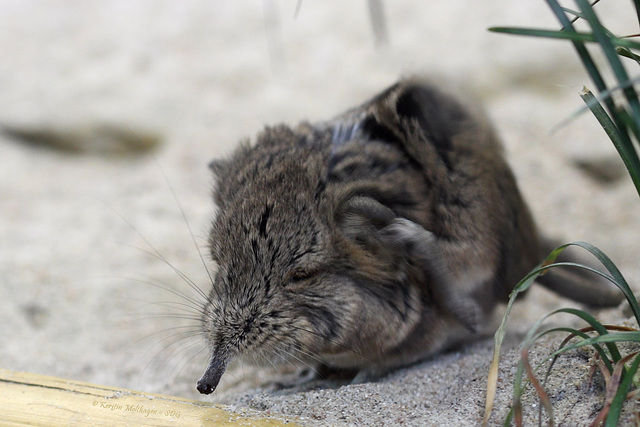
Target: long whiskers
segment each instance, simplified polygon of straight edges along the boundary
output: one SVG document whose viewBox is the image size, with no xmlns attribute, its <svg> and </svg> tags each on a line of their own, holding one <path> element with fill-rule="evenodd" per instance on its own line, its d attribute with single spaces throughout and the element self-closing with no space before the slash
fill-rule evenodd
<svg viewBox="0 0 640 427">
<path fill-rule="evenodd" d="M 146 366 L 142 376 L 144 376 L 149 368 L 153 365 L 160 372 L 171 372 L 171 378 L 179 377 L 186 365 L 186 360 L 192 360 L 199 357 L 206 347 L 202 341 L 194 339 L 200 334 L 196 331 L 183 331 L 169 336 L 160 341 L 157 345 L 171 339 L 172 341 L 160 348 Z"/>
<path fill-rule="evenodd" d="M 150 248 L 150 250 L 143 248 L 124 242 L 120 242 L 121 244 L 141 251 L 151 256 L 164 263 L 171 269 L 192 289 L 202 297 L 205 301 L 209 301 L 209 296 L 192 280 L 183 272 L 170 262 L 163 255 L 130 223 L 123 217 L 123 219 Z"/>
<path fill-rule="evenodd" d="M 202 314 L 201 310 L 196 309 L 190 305 L 185 303 L 173 301 L 159 301 L 157 302 L 153 302 L 153 305 L 170 308 L 172 310 L 176 312 L 181 313 L 194 315 L 198 315 L 192 318 L 200 320 Z M 164 313 L 170 316 L 170 313 Z"/>
<path fill-rule="evenodd" d="M 295 360 L 305 367 L 309 369 L 317 375 L 319 374 L 315 367 L 310 363 L 298 357 L 291 352 L 285 349 L 276 349 L 276 355 L 282 360 L 286 363 L 290 364 L 294 367 L 298 367 L 291 362 L 291 358 Z M 267 358 L 274 367 L 275 365 L 271 360 Z"/>
<path fill-rule="evenodd" d="M 106 201 L 97 199 L 119 218 L 143 242 L 137 246 L 126 242 L 118 241 L 120 245 L 131 247 L 164 264 L 180 278 L 175 284 L 159 283 L 149 279 L 130 277 L 114 277 L 148 285 L 167 293 L 163 301 L 142 301 L 136 305 L 135 313 L 130 313 L 134 318 L 147 320 L 152 319 L 158 321 L 139 325 L 141 339 L 128 341 L 124 347 L 135 348 L 136 356 L 146 360 L 140 374 L 142 380 L 152 371 L 163 372 L 169 364 L 172 368 L 170 374 L 174 379 L 196 354 L 200 354 L 208 348 L 202 337 L 202 321 L 208 304 L 214 303 L 219 290 L 214 289 L 210 294 L 202 289 L 208 288 L 206 283 L 202 288 L 186 274 L 184 270 L 173 264 L 140 230 L 136 225 L 117 209 Z M 156 163 L 165 183 L 173 198 L 191 241 L 210 284 L 214 283 L 212 271 L 207 265 L 203 249 L 201 249 L 186 212 L 170 180 L 156 158 Z M 144 303 L 156 305 L 156 310 L 145 307 Z M 127 301 L 137 301 L 127 295 Z M 153 373 L 154 380 L 159 376 Z"/>
<path fill-rule="evenodd" d="M 175 356 L 181 356 L 176 360 L 172 360 L 170 363 L 174 366 L 178 366 L 178 370 L 174 370 L 174 377 L 179 377 L 181 373 L 184 369 L 188 362 L 194 358 L 200 357 L 203 351 L 207 350 L 206 346 L 202 342 L 198 340 L 188 344 L 181 347 Z M 191 351 L 197 347 L 195 353 Z"/>
<path fill-rule="evenodd" d="M 156 162 L 163 176 L 164 180 L 172 195 L 177 205 L 181 215 L 189 232 L 192 241 L 195 247 L 203 267 L 208 277 L 211 284 L 213 284 L 213 278 L 211 272 L 207 266 L 206 262 L 198 244 L 189 221 L 181 203 L 169 179 L 164 170 L 156 158 Z M 207 296 L 201 291 L 202 295 L 207 299 Z"/>
<path fill-rule="evenodd" d="M 323 363 L 323 361 L 320 357 L 302 349 L 300 346 L 295 346 L 294 351 L 299 353 L 309 359 L 314 361 L 319 364 Z M 298 361 L 302 361 L 303 360 L 299 358 L 294 355 L 295 354 L 290 352 L 291 356 L 295 357 Z M 305 362 L 305 365 L 309 365 L 310 368 L 311 366 L 307 363 L 309 362 Z"/>
<path fill-rule="evenodd" d="M 142 279 L 131 277 L 114 277 L 116 278 L 139 283 L 145 284 L 167 292 L 187 302 L 187 303 L 172 302 L 173 304 L 178 305 L 183 305 L 188 308 L 193 312 L 202 314 L 203 307 L 201 302 L 196 300 L 192 298 L 186 294 L 168 285 L 155 282 L 150 280 Z M 145 250 L 137 247 L 135 248 L 144 251 Z M 154 302 L 154 304 L 159 304 L 158 302 Z"/>
<path fill-rule="evenodd" d="M 339 347 L 360 357 L 375 365 L 376 361 L 353 349 L 348 346 L 341 343 L 334 339 L 328 338 L 324 336 L 317 332 L 304 328 L 294 325 L 290 325 L 292 328 L 297 329 L 310 334 L 321 337 L 323 339 L 325 339 Z"/>
</svg>

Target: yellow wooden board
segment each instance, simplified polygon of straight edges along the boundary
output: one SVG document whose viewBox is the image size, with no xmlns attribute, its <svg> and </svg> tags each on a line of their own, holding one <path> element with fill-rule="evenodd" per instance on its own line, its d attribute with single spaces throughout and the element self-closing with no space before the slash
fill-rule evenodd
<svg viewBox="0 0 640 427">
<path fill-rule="evenodd" d="M 221 426 L 225 425 L 274 427 L 286 425 L 290 426 L 298 424 L 276 419 L 237 413 L 224 406 L 170 396 L 146 393 L 21 372 L 0 369 L 0 425 L 19 426 L 86 426 L 90 425 L 125 426 Z"/>
</svg>

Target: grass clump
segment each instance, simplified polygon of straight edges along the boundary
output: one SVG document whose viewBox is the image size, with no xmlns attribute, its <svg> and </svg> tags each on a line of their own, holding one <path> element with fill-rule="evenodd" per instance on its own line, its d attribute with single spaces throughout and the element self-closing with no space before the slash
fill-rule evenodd
<svg viewBox="0 0 640 427">
<path fill-rule="evenodd" d="M 640 330 L 628 327 L 603 324 L 585 311 L 575 309 L 565 308 L 550 313 L 539 320 L 529 331 L 522 345 L 520 362 L 515 376 L 512 406 L 503 424 L 508 425 L 515 419 L 516 425 L 522 425 L 522 408 L 521 399 L 527 381 L 533 386 L 541 402 L 540 412 L 544 407 L 550 425 L 554 424 L 553 410 L 550 399 L 543 385 L 551 373 L 553 366 L 560 355 L 574 349 L 590 346 L 596 351 L 597 366 L 603 374 L 606 384 L 606 394 L 605 403 L 593 425 L 599 425 L 601 421 L 606 419 L 606 426 L 616 426 L 619 418 L 624 400 L 629 396 L 628 391 L 640 365 L 640 352 L 633 352 L 624 356 L 619 347 L 620 343 L 631 342 L 640 343 Z M 518 294 L 528 289 L 537 277 L 550 268 L 567 267 L 582 268 L 606 278 L 617 286 L 624 294 L 638 325 L 640 325 L 640 306 L 628 284 L 616 266 L 604 253 L 594 246 L 585 242 L 574 242 L 557 247 L 541 264 L 518 283 L 511 296 L 504 316 L 495 337 L 494 357 L 490 370 L 487 391 L 487 405 L 485 415 L 485 426 L 488 422 L 497 383 L 499 353 L 506 331 L 506 323 L 513 304 Z M 551 359 L 545 375 L 544 382 L 540 382 L 536 374 L 540 367 L 532 367 L 529 358 L 529 354 L 536 341 L 546 335 L 555 332 L 565 332 L 569 334 L 556 350 L 546 360 Z M 580 264 L 554 261 L 563 250 L 572 245 L 582 247 L 596 257 L 603 265 L 608 272 L 602 272 Z M 541 330 L 543 322 L 550 317 L 561 313 L 565 313 L 578 317 L 589 325 L 580 329 L 563 327 Z M 569 343 L 577 337 L 577 342 Z M 632 366 L 625 366 L 629 361 Z"/>
<path fill-rule="evenodd" d="M 637 395 L 638 384 L 634 384 L 640 365 L 640 351 L 630 351 L 624 343 L 640 343 L 640 330 L 636 328 L 604 324 L 585 311 L 565 308 L 550 313 L 538 321 L 529 331 L 522 345 L 520 362 L 516 372 L 512 404 L 504 423 L 522 425 L 523 414 L 521 399 L 526 386 L 530 383 L 540 400 L 539 419 L 541 424 L 543 407 L 549 425 L 554 425 L 553 406 L 544 386 L 558 357 L 565 352 L 590 346 L 595 352 L 593 372 L 598 369 L 602 372 L 606 387 L 603 406 L 591 425 L 615 426 L 619 421 L 624 401 Z M 638 154 L 640 137 L 640 102 L 635 86 L 640 77 L 631 78 L 626 64 L 640 65 L 640 44 L 632 39 L 640 35 L 616 36 L 602 24 L 593 7 L 600 1 L 575 0 L 576 10 L 561 6 L 557 0 L 545 0 L 560 24 L 560 30 L 496 27 L 490 31 L 519 35 L 563 39 L 571 42 L 596 89 L 597 95 L 585 87 L 579 95 L 603 128 L 623 160 L 638 194 L 640 195 L 640 162 Z M 557 247 L 544 261 L 517 284 L 511 295 L 501 324 L 495 335 L 494 357 L 489 372 L 484 424 L 488 424 L 497 387 L 499 354 L 505 334 L 507 320 L 517 295 L 527 289 L 539 275 L 551 268 L 568 267 L 585 269 L 606 278 L 623 292 L 638 325 L 640 325 L 640 307 L 627 282 L 613 262 L 599 249 L 587 242 L 575 242 Z M 552 332 L 564 332 L 569 334 L 546 360 L 550 360 L 543 381 L 539 380 L 537 373 L 543 365 L 532 367 L 529 355 L 537 340 Z M 573 245 L 582 247 L 600 261 L 607 272 L 602 272 L 581 264 L 555 262 L 558 255 L 567 247 Z M 559 313 L 565 313 L 579 318 L 587 324 L 582 328 L 560 327 L 549 329 L 542 328 L 543 321 Z M 587 45 L 600 50 L 604 59 L 604 65 L 599 65 L 590 52 Z M 640 0 L 632 0 L 632 5 L 640 25 Z M 579 31 L 573 26 L 578 20 L 586 23 L 588 31 Z M 605 71 L 610 78 L 605 80 Z"/>
</svg>

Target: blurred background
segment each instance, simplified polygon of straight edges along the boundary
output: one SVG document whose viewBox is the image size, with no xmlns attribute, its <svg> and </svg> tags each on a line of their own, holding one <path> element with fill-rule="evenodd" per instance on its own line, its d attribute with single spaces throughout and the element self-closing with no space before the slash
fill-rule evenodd
<svg viewBox="0 0 640 427">
<path fill-rule="evenodd" d="M 541 228 L 565 240 L 586 240 L 602 248 L 614 259 L 632 283 L 640 278 L 638 229 L 637 196 L 604 132 L 588 114 L 551 133 L 552 129 L 583 105 L 577 94 L 588 81 L 568 43 L 492 34 L 486 28 L 498 25 L 558 28 L 544 1 L 505 0 L 426 2 L 399 0 L 383 2 L 384 27 L 373 27 L 368 1 L 263 1 L 61 0 L 54 2 L 27 0 L 0 0 L 0 307 L 0 367 L 141 390 L 195 397 L 194 385 L 205 366 L 207 353 L 199 340 L 177 341 L 175 326 L 189 325 L 188 320 L 171 317 L 181 299 L 151 282 L 197 299 L 196 293 L 159 257 L 163 257 L 207 292 L 209 281 L 187 227 L 187 220 L 209 268 L 213 268 L 206 252 L 207 228 L 214 212 L 207 162 L 230 152 L 240 139 L 253 137 L 265 124 L 325 120 L 361 102 L 405 75 L 421 74 L 460 83 L 483 103 L 504 141 L 510 161 Z M 606 23 L 624 33 L 638 26 L 634 18 L 611 2 L 604 2 L 599 10 Z M 540 298 L 530 298 L 526 317 L 546 312 L 559 299 L 540 291 Z M 260 375 L 239 369 L 226 380 L 228 388 L 247 377 L 260 384 Z M 383 29 L 387 40 L 378 39 Z"/>
</svg>

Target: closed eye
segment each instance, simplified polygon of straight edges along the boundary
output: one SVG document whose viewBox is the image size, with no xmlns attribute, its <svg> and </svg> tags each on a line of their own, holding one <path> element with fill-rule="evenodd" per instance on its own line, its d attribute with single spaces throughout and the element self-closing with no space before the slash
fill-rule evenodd
<svg viewBox="0 0 640 427">
<path fill-rule="evenodd" d="M 298 283 L 309 279 L 313 277 L 318 274 L 318 270 L 294 270 L 290 273 L 289 282 L 294 283 Z"/>
</svg>

